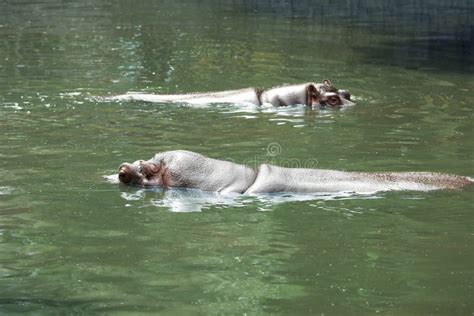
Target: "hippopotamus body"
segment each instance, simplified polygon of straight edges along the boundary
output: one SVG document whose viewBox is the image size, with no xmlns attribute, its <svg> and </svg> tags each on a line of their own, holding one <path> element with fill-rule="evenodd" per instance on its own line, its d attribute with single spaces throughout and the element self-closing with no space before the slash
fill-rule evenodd
<svg viewBox="0 0 474 316">
<path fill-rule="evenodd" d="M 227 161 L 217 160 L 190 151 L 178 150 L 159 153 L 149 160 L 140 160 L 133 163 L 124 163 L 119 168 L 118 178 L 121 183 L 142 186 L 157 186 L 169 188 L 176 187 L 189 188 L 226 193 L 233 192 L 247 194 L 281 192 L 299 192 L 303 193 L 320 192 L 342 192 L 371 193 L 379 191 L 402 190 L 412 190 L 425 191 L 441 189 L 456 189 L 473 183 L 471 178 L 460 176 L 426 172 L 392 172 L 382 173 L 348 172 L 318 169 L 287 168 L 264 164 L 260 165 L 256 170 L 246 166 Z"/>
<path fill-rule="evenodd" d="M 272 88 L 267 90 L 251 88 L 218 92 L 167 95 L 140 93 L 129 93 L 108 98 L 108 99 L 118 101 L 129 101 L 164 102 L 184 103 L 201 105 L 201 104 L 224 103 L 248 103 L 260 106 L 260 105 L 269 104 L 273 106 L 284 106 L 302 104 L 309 106 L 326 105 L 333 107 L 353 105 L 354 104 L 351 100 L 351 94 L 346 90 L 339 90 L 333 87 L 330 81 L 326 79 L 321 83 L 315 83 L 311 82 L 302 84 L 281 86 Z"/>
</svg>

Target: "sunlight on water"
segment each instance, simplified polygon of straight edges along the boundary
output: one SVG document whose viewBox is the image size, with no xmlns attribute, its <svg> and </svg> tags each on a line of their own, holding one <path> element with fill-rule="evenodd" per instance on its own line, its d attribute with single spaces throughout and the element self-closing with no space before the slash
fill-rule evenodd
<svg viewBox="0 0 474 316">
<path fill-rule="evenodd" d="M 4 1 L 0 6 L 0 242 L 0 314 L 181 314 L 392 315 L 468 315 L 474 310 L 472 299 L 474 250 L 472 227 L 473 188 L 425 192 L 398 191 L 363 195 L 348 193 L 228 195 L 193 190 L 128 187 L 118 184 L 115 173 L 122 162 L 151 158 L 156 152 L 184 149 L 254 167 L 264 163 L 286 166 L 370 172 L 385 171 L 425 171 L 474 176 L 473 101 L 472 3 L 468 1 L 418 1 L 411 3 L 358 1 L 179 1 L 133 2 L 126 0 L 69 2 L 49 0 L 40 2 Z M 131 92 L 171 94 L 229 90 L 250 87 L 263 88 L 314 81 L 319 82 L 328 77 L 337 88 L 351 90 L 356 106 L 338 109 L 310 108 L 300 105 L 279 108 L 244 104 L 189 105 L 122 101 L 112 102 L 106 98 Z"/>
<path fill-rule="evenodd" d="M 14 190 L 14 188 L 7 186 L 0 186 L 0 195 L 8 195 L 12 194 L 12 193 Z"/>
<path fill-rule="evenodd" d="M 142 203 L 145 198 L 149 199 L 151 194 L 158 197 L 148 202 L 153 206 L 162 207 L 172 212 L 200 212 L 206 209 L 213 208 L 234 208 L 251 206 L 260 211 L 267 211 L 272 210 L 278 203 L 301 202 L 319 200 L 325 201 L 349 199 L 368 199 L 381 198 L 376 195 L 370 194 L 356 194 L 348 192 L 332 193 L 331 194 L 325 193 L 300 194 L 290 193 L 248 195 L 232 194 L 223 194 L 212 192 L 204 192 L 199 190 L 189 189 L 138 189 L 134 192 L 122 192 L 121 197 L 125 200 L 131 202 L 126 204 L 127 207 L 133 207 L 132 201 L 139 201 L 141 207 L 145 207 L 149 205 Z"/>
</svg>

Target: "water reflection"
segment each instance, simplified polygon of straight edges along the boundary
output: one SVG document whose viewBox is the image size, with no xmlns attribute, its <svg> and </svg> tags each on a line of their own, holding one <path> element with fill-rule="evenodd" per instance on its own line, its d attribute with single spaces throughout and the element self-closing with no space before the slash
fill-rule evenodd
<svg viewBox="0 0 474 316">
<path fill-rule="evenodd" d="M 176 109 L 200 109 L 220 113 L 237 120 L 244 119 L 255 119 L 263 117 L 267 118 L 269 122 L 275 123 L 277 125 L 283 125 L 288 124 L 294 127 L 304 127 L 308 125 L 308 119 L 317 117 L 318 124 L 333 124 L 335 117 L 342 113 L 349 111 L 356 106 L 337 107 L 321 106 L 309 107 L 305 105 L 297 105 L 276 107 L 269 105 L 263 105 L 261 106 L 249 103 L 229 104 L 197 104 L 175 103 L 163 103 L 136 101 L 112 101 L 106 97 L 94 96 L 88 96 L 85 100 L 98 104 L 111 102 L 120 106 L 141 106 L 144 108 L 140 111 L 152 112 L 160 108 L 169 110 Z M 359 106 L 363 106 L 365 101 L 363 97 L 356 97 Z M 81 102 L 76 100 L 74 103 Z"/>
<path fill-rule="evenodd" d="M 383 196 L 380 194 L 358 194 L 350 192 L 326 193 L 327 192 L 315 193 L 274 193 L 250 195 L 234 194 L 222 194 L 215 192 L 206 192 L 195 189 L 190 189 L 174 188 L 170 189 L 156 188 L 144 188 L 128 187 L 120 185 L 121 194 L 121 198 L 127 201 L 125 207 L 130 207 L 139 208 L 151 206 L 163 208 L 172 212 L 201 212 L 211 208 L 216 209 L 222 209 L 246 207 L 250 207 L 258 211 L 271 211 L 279 204 L 295 202 L 322 201 L 331 201 L 361 199 L 377 199 Z M 310 206 L 327 210 L 334 210 L 334 206 L 315 204 L 308 204 Z M 361 212 L 346 208 L 338 209 L 340 213 L 356 214 Z"/>
<path fill-rule="evenodd" d="M 200 212 L 211 207 L 225 208 L 232 207 L 240 207 L 247 204 L 245 199 L 240 199 L 241 195 L 235 194 L 228 194 L 224 195 L 213 192 L 204 192 L 199 190 L 187 189 L 168 189 L 155 188 L 151 189 L 139 189 L 133 192 L 122 191 L 121 197 L 127 201 L 128 201 L 127 206 L 133 206 L 133 201 L 138 201 L 147 200 L 147 206 L 151 205 L 158 207 L 162 207 L 173 212 Z"/>
<path fill-rule="evenodd" d="M 244 77 L 246 86 L 268 86 L 284 82 L 292 83 L 330 74 L 345 81 L 349 74 L 356 80 L 355 75 L 350 69 L 361 63 L 391 65 L 416 69 L 472 72 L 473 58 L 472 32 L 474 28 L 470 13 L 474 9 L 472 3 L 464 1 L 441 1 L 434 4 L 426 1 L 402 6 L 389 2 L 377 4 L 370 1 L 349 2 L 341 0 L 323 4 L 319 1 L 275 1 L 224 1 L 218 5 L 206 1 L 200 5 L 168 1 L 138 5 L 122 0 L 97 4 L 94 0 L 71 6 L 59 1 L 17 4 L 7 0 L 0 13 L 0 34 L 4 40 L 0 42 L 0 64 L 9 80 L 5 81 L 4 86 L 16 89 L 27 82 L 31 88 L 41 90 L 42 80 L 76 89 L 85 87 L 98 91 L 122 92 L 138 86 L 142 89 L 152 88 L 164 93 L 219 90 L 240 86 Z M 269 34 L 281 34 L 278 40 L 269 40 Z M 249 10 L 259 12 L 258 16 L 241 13 Z M 288 17 L 306 17 L 289 21 Z M 79 15 L 69 20 L 72 12 Z"/>
<path fill-rule="evenodd" d="M 98 313 L 253 314 L 428 314 L 469 314 L 471 279 L 465 273 L 472 270 L 472 214 L 472 191 L 423 193 L 395 192 L 364 196 L 345 194 L 227 196 L 193 190 L 167 190 L 127 187 L 101 182 L 100 175 L 111 173 L 119 163 L 179 148 L 242 163 L 256 154 L 258 163 L 315 157 L 322 168 L 368 171 L 398 170 L 437 171 L 473 176 L 472 113 L 472 1 L 314 1 L 227 0 L 219 1 L 174 1 L 86 0 L 78 2 L 60 0 L 24 1 L 7 0 L 0 3 L 0 177 L 1 313 Z M 115 104 L 88 99 L 94 95 L 121 94 L 132 89 L 153 94 L 224 90 L 321 80 L 327 77 L 357 95 L 355 108 L 338 110 L 308 109 L 304 107 L 264 108 L 222 105 L 197 109 L 177 105 Z M 267 145 L 277 141 L 283 150 L 278 157 L 268 156 Z"/>
</svg>

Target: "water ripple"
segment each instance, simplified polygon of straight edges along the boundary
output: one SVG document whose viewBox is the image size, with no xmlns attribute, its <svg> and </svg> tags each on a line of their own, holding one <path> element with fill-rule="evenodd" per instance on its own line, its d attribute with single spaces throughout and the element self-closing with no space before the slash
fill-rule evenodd
<svg viewBox="0 0 474 316">
<path fill-rule="evenodd" d="M 14 192 L 14 188 L 9 186 L 0 186 L 0 196 L 3 195 L 10 195 Z"/>
<path fill-rule="evenodd" d="M 333 201 L 359 199 L 379 199 L 382 195 L 368 194 L 358 194 L 349 192 L 327 193 L 274 193 L 250 195 L 244 195 L 235 193 L 227 194 L 222 194 L 215 192 L 206 192 L 195 189 L 189 189 L 175 188 L 171 189 L 155 188 L 144 188 L 136 189 L 127 187 L 125 191 L 121 191 L 120 197 L 127 201 L 126 206 L 132 207 L 137 201 L 140 201 L 140 207 L 152 206 L 157 207 L 164 208 L 172 212 L 201 212 L 207 209 L 214 208 L 218 208 L 225 209 L 230 207 L 235 208 L 251 206 L 258 211 L 272 211 L 276 205 L 285 203 L 317 201 Z M 362 213 L 349 210 L 350 213 Z M 143 206 L 143 201 L 148 202 Z M 152 196 L 150 199 L 150 192 Z"/>
</svg>

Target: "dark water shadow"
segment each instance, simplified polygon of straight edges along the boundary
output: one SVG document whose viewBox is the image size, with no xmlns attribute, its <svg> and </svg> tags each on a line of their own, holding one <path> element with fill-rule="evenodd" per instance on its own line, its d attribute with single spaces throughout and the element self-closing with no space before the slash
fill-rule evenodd
<svg viewBox="0 0 474 316">
<path fill-rule="evenodd" d="M 343 0 L 329 1 L 320 0 L 284 1 L 258 0 L 252 1 L 232 1 L 232 5 L 257 14 L 267 14 L 295 19 L 306 20 L 311 25 L 320 25 L 326 28 L 343 26 L 346 30 L 348 40 L 353 40 L 352 47 L 359 55 L 363 62 L 371 64 L 392 65 L 404 68 L 465 73 L 471 73 L 474 69 L 474 21 L 471 17 L 474 13 L 474 2 L 460 0 L 448 1 L 444 0 L 436 1 L 423 0 L 417 1 L 371 1 L 367 0 L 347 1 Z M 389 38 L 376 46 L 370 38 L 373 36 Z"/>
<path fill-rule="evenodd" d="M 395 66 L 410 69 L 447 72 L 470 73 L 474 73 L 474 41 L 471 39 L 467 39 L 451 34 L 438 34 L 436 35 L 426 36 L 400 41 L 386 41 L 377 46 L 354 48 L 360 54 L 363 63 Z"/>
</svg>

